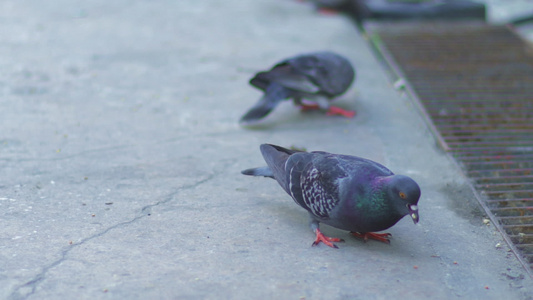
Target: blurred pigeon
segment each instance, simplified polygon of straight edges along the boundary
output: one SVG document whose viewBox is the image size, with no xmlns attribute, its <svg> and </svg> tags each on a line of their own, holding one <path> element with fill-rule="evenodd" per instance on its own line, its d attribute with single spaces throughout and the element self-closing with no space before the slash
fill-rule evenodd
<svg viewBox="0 0 533 300">
<path fill-rule="evenodd" d="M 343 240 L 324 236 L 319 229 L 319 222 L 341 229 L 350 231 L 352 235 L 365 239 L 373 239 L 389 243 L 390 233 L 372 233 L 387 229 L 395 224 L 406 215 L 410 216 L 416 225 L 419 220 L 418 209 L 417 205 L 421 194 L 418 184 L 412 179 L 406 176 L 393 174 L 390 170 L 380 164 L 370 160 L 353 156 L 333 154 L 321 151 L 307 152 L 287 149 L 276 145 L 264 144 L 259 147 L 268 166 L 244 170 L 241 174 L 274 178 L 294 200 L 298 204 L 309 212 L 311 219 L 310 225 L 316 236 L 315 245 L 321 242 L 331 247 L 338 248 L 331 242 L 338 242 Z"/>
<path fill-rule="evenodd" d="M 351 0 L 312 0 L 313 3 L 316 7 L 319 12 L 323 14 L 334 14 L 340 11 L 343 11 L 348 9 L 351 8 L 352 2 Z"/>
<path fill-rule="evenodd" d="M 302 109 L 328 109 L 328 115 L 342 115 L 346 117 L 353 117 L 355 112 L 347 111 L 337 107 L 330 106 L 329 100 L 344 93 L 348 89 L 355 77 L 354 69 L 347 59 L 337 54 L 330 52 L 316 52 L 297 56 L 284 60 L 274 66 L 271 70 L 258 73 L 250 80 L 250 84 L 264 91 L 264 96 L 241 118 L 240 123 L 244 125 L 250 125 L 260 120 L 272 111 L 281 101 L 292 98 L 295 104 L 302 106 Z M 304 98 L 317 104 L 309 105 L 302 102 Z"/>
<path fill-rule="evenodd" d="M 351 8 L 353 0 L 297 0 L 300 2 L 311 2 L 318 12 L 325 15 L 336 14 L 341 11 L 343 11 L 349 8 Z"/>
</svg>

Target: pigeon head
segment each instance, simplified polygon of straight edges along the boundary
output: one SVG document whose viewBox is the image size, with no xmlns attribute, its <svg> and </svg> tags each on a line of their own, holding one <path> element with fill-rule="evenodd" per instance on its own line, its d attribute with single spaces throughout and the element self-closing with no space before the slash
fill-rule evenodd
<svg viewBox="0 0 533 300">
<path fill-rule="evenodd" d="M 388 197 L 398 213 L 403 216 L 408 215 L 412 218 L 415 225 L 419 220 L 418 208 L 417 206 L 421 193 L 419 186 L 414 180 L 409 177 L 401 175 L 393 175 L 386 178 L 388 188 L 387 191 Z"/>
</svg>

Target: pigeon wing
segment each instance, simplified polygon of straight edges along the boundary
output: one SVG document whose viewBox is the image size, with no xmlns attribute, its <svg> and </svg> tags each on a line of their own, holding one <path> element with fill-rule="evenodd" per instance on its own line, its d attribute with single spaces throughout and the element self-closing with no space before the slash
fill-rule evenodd
<svg viewBox="0 0 533 300">
<path fill-rule="evenodd" d="M 320 219 L 325 219 L 329 218 L 329 213 L 339 202 L 339 180 L 347 176 L 343 169 L 338 166 L 338 161 L 334 156 L 321 153 L 299 153 L 290 157 L 287 163 L 287 177 L 289 193 L 298 204 L 306 209 L 312 214 Z"/>
<path fill-rule="evenodd" d="M 355 78 L 355 72 L 353 67 L 347 59 L 337 54 L 330 52 L 318 52 L 300 56 L 287 60 L 286 64 L 290 64 L 299 74 L 305 75 L 308 79 L 310 81 L 319 88 L 320 92 L 324 93 L 330 97 L 338 96 L 347 90 Z"/>
<path fill-rule="evenodd" d="M 302 92 L 314 94 L 320 91 L 320 87 L 316 85 L 313 81 L 311 81 L 307 75 L 300 72 L 292 66 L 286 63 L 280 63 L 272 68 L 270 71 L 257 73 L 250 81 L 251 84 L 260 89 L 266 90 L 270 83 L 275 82 L 287 88 L 298 92 Z"/>
</svg>

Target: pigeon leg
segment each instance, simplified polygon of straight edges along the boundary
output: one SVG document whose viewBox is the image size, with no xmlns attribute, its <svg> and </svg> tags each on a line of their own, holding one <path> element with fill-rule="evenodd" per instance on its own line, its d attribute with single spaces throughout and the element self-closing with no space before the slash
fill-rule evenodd
<svg viewBox="0 0 533 300">
<path fill-rule="evenodd" d="M 318 7 L 318 12 L 323 15 L 330 16 L 339 14 L 338 10 L 336 10 L 331 8 L 321 7 L 319 9 Z"/>
<path fill-rule="evenodd" d="M 326 115 L 330 116 L 334 115 L 338 115 L 350 118 L 354 117 L 356 113 L 355 111 L 344 110 L 344 109 L 330 105 L 328 99 L 324 97 L 318 96 L 314 96 L 311 103 L 307 101 L 303 101 L 299 99 L 294 103 L 301 106 L 301 111 L 306 111 L 322 109 L 327 111 Z"/>
<path fill-rule="evenodd" d="M 320 107 L 318 104 L 311 102 L 303 100 L 301 97 L 294 97 L 293 100 L 294 105 L 299 106 L 300 106 L 300 109 L 302 112 L 307 111 L 320 109 Z"/>
<path fill-rule="evenodd" d="M 316 236 L 316 240 L 313 242 L 312 246 L 315 246 L 322 242 L 328 246 L 334 248 L 339 248 L 334 244 L 331 242 L 344 242 L 344 240 L 339 238 L 334 238 L 325 236 L 319 229 L 319 222 L 315 220 L 311 219 L 310 224 L 311 229 L 315 232 Z"/>
<path fill-rule="evenodd" d="M 355 116 L 356 112 L 354 111 L 345 110 L 341 108 L 333 106 L 330 106 L 326 114 L 327 115 L 329 116 L 334 115 L 340 115 L 349 118 L 351 118 Z"/>
<path fill-rule="evenodd" d="M 372 239 L 383 242 L 387 244 L 391 244 L 389 239 L 392 235 L 389 233 L 371 233 L 373 232 L 365 233 L 351 232 L 352 235 L 356 237 L 361 238 L 367 243 L 368 239 Z"/>
<path fill-rule="evenodd" d="M 331 242 L 342 242 L 345 240 L 338 238 L 334 238 L 325 236 L 318 228 L 315 231 L 316 235 L 316 239 L 313 243 L 312 246 L 316 246 L 317 245 L 321 242 L 330 247 L 335 248 L 339 248 L 334 244 Z"/>
<path fill-rule="evenodd" d="M 316 110 L 320 109 L 320 106 L 317 104 L 303 104 L 302 102 L 300 110 L 303 112 L 307 111 Z"/>
<path fill-rule="evenodd" d="M 314 110 L 324 109 L 328 109 L 329 108 L 329 104 L 328 99 L 322 96 L 309 96 L 309 99 L 298 99 L 295 102 L 296 105 L 300 105 L 301 106 L 301 110 L 302 112 Z"/>
</svg>

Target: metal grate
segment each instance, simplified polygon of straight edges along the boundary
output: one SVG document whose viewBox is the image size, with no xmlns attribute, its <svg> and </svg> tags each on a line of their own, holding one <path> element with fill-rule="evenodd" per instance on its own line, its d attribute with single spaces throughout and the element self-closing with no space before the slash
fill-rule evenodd
<svg viewBox="0 0 533 300">
<path fill-rule="evenodd" d="M 406 88 L 413 96 L 438 139 L 441 146 L 457 160 L 465 172 L 473 181 L 480 202 L 500 230 L 530 274 L 533 268 L 533 50 L 507 26 L 495 26 L 479 23 L 413 23 L 407 24 L 372 24 L 366 28 L 380 52 L 398 75 L 406 81 Z"/>
</svg>

